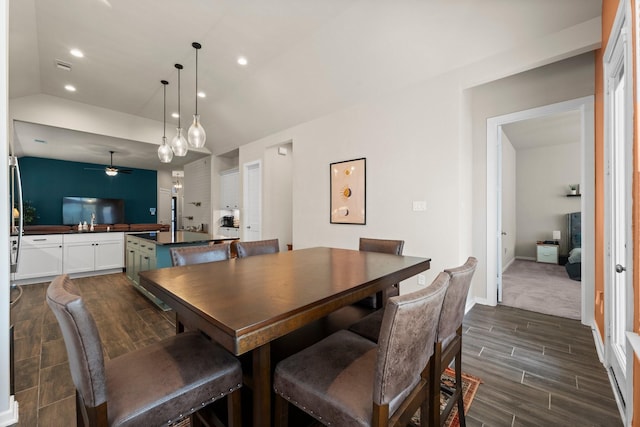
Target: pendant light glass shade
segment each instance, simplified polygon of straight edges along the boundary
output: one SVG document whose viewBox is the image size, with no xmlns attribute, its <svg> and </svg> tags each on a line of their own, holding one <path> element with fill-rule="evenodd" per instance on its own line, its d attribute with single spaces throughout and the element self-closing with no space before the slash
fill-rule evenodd
<svg viewBox="0 0 640 427">
<path fill-rule="evenodd" d="M 158 151 L 158 156 L 161 162 L 164 163 L 169 163 L 172 161 L 173 157 L 173 153 L 172 149 L 167 142 L 166 136 L 162 136 L 162 144 L 159 146 Z"/>
<path fill-rule="evenodd" d="M 171 142 L 171 147 L 175 156 L 182 157 L 187 155 L 188 149 L 188 144 L 186 139 L 183 134 L 183 130 L 181 126 L 180 99 L 180 71 L 184 67 L 180 64 L 175 64 L 175 66 L 178 70 L 178 126 L 176 130 L 176 134 L 173 138 Z"/>
<path fill-rule="evenodd" d="M 193 122 L 190 127 L 188 131 L 188 140 L 190 145 L 195 148 L 200 148 L 204 147 L 206 139 L 206 133 L 204 129 L 200 123 L 200 114 L 194 114 L 193 118 Z"/>
<path fill-rule="evenodd" d="M 200 148 L 204 147 L 206 139 L 206 133 L 200 122 L 200 116 L 198 112 L 198 52 L 201 47 L 200 43 L 195 42 L 191 44 L 196 50 L 196 76 L 195 83 L 196 81 L 195 112 L 193 117 L 193 121 L 188 131 L 188 141 L 191 146 L 195 148 Z"/>
<path fill-rule="evenodd" d="M 160 81 L 163 85 L 163 133 L 162 142 L 158 149 L 158 157 L 162 163 L 170 163 L 173 158 L 173 152 L 170 146 L 168 145 L 166 137 L 166 86 L 169 82 L 165 80 Z"/>
<path fill-rule="evenodd" d="M 171 143 L 171 147 L 175 156 L 182 157 L 186 155 L 188 151 L 188 144 L 183 134 L 183 129 L 178 126 L 176 134 L 173 138 Z"/>
</svg>

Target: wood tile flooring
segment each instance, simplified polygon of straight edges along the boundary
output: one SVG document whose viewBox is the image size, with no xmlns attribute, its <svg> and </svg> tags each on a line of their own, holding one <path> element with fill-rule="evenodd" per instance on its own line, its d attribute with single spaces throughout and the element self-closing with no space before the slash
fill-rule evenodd
<svg viewBox="0 0 640 427">
<path fill-rule="evenodd" d="M 476 305 L 465 317 L 463 345 L 463 370 L 481 378 L 483 382 L 480 386 L 467 417 L 468 426 L 544 426 L 548 425 L 613 426 L 622 424 L 604 368 L 598 361 L 590 330 L 576 321 L 501 306 L 489 307 Z M 46 284 L 23 286 L 23 296 L 11 310 L 11 318 L 15 328 L 15 377 L 16 397 L 20 406 L 20 427 L 66 427 L 75 425 L 75 408 L 74 389 L 70 376 L 64 345 L 58 325 L 44 298 Z M 89 309 L 95 317 L 104 345 L 105 358 L 112 358 L 174 334 L 173 315 L 158 310 L 130 285 L 123 273 L 75 280 Z"/>
</svg>

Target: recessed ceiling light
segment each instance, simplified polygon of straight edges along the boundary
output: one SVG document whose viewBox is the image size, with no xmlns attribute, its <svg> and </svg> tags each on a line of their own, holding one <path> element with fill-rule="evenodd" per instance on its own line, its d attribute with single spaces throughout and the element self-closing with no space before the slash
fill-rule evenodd
<svg viewBox="0 0 640 427">
<path fill-rule="evenodd" d="M 65 85 L 65 88 L 67 91 L 74 92 L 76 91 L 76 89 L 73 85 L 67 84 L 69 85 Z"/>
<path fill-rule="evenodd" d="M 206 93 L 201 91 L 197 93 L 198 97 L 203 98 L 207 97 L 206 96 Z"/>
<path fill-rule="evenodd" d="M 84 56 L 83 52 L 78 49 L 74 49 L 76 48 L 70 50 L 71 55 L 75 56 L 73 57 L 83 58 Z"/>
<path fill-rule="evenodd" d="M 179 114 L 175 112 L 171 114 L 173 118 L 178 118 L 179 116 Z"/>
<path fill-rule="evenodd" d="M 247 57 L 241 56 L 239 58 L 238 56 L 237 62 L 239 65 L 246 66 L 248 63 Z"/>
</svg>

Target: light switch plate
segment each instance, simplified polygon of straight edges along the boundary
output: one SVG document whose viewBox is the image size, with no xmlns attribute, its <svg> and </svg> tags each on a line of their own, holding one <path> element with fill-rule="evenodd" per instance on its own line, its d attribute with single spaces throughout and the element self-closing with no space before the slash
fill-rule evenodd
<svg viewBox="0 0 640 427">
<path fill-rule="evenodd" d="M 426 211 L 426 201 L 413 201 L 413 211 Z"/>
</svg>

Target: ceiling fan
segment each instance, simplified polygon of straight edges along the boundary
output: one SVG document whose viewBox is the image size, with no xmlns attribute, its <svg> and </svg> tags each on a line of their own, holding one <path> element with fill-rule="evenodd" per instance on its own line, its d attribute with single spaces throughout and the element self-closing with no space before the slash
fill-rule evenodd
<svg viewBox="0 0 640 427">
<path fill-rule="evenodd" d="M 113 157 L 114 151 L 109 151 L 110 153 L 111 158 L 110 165 L 105 167 L 104 169 L 100 168 L 86 168 L 84 169 L 91 170 L 104 170 L 105 174 L 109 176 L 115 176 L 119 173 L 126 174 L 130 174 L 132 173 L 132 169 L 122 169 L 114 166 L 113 163 Z"/>
</svg>

